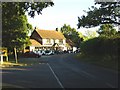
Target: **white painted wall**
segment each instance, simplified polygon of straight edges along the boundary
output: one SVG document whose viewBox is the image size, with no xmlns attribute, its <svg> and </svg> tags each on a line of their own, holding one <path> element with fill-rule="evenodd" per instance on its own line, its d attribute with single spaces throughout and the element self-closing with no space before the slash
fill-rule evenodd
<svg viewBox="0 0 120 90">
<path fill-rule="evenodd" d="M 58 43 L 59 45 L 59 39 L 57 39 L 56 38 L 55 43 Z"/>
<path fill-rule="evenodd" d="M 35 47 L 34 46 L 30 46 L 30 51 L 34 51 L 35 49 Z"/>
<path fill-rule="evenodd" d="M 45 45 L 47 40 L 46 39 L 42 39 L 42 44 Z"/>
<path fill-rule="evenodd" d="M 74 53 L 77 49 L 77 47 L 73 47 L 73 51 Z"/>
<path fill-rule="evenodd" d="M 66 45 L 66 39 L 63 39 L 63 44 Z"/>
<path fill-rule="evenodd" d="M 47 39 L 42 39 L 43 46 L 50 46 L 51 47 L 54 43 L 54 39 L 50 39 L 50 43 L 52 43 L 50 45 L 46 45 L 47 41 Z M 63 51 L 68 49 L 67 48 L 65 45 L 66 45 L 66 39 L 63 39 L 63 44 L 58 46 L 63 47 Z M 57 39 L 56 38 L 55 43 L 59 44 L 59 39 Z M 36 48 L 32 47 L 31 46 L 31 51 L 33 49 L 34 50 Z"/>
<path fill-rule="evenodd" d="M 63 51 L 67 51 L 67 47 L 65 45 Z"/>
<path fill-rule="evenodd" d="M 52 38 L 51 40 L 51 44 L 53 45 L 54 44 L 54 40 Z"/>
</svg>

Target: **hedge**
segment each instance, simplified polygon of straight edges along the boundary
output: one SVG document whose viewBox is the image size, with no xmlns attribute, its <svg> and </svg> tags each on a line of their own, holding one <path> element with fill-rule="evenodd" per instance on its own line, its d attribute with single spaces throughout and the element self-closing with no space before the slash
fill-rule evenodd
<svg viewBox="0 0 120 90">
<path fill-rule="evenodd" d="M 120 49 L 119 47 L 120 45 L 120 36 L 113 36 L 109 37 L 105 36 L 101 36 L 99 37 L 98 37 L 91 39 L 87 40 L 89 41 L 82 42 L 80 48 L 81 46 L 81 52 L 86 55 L 109 55 L 114 56 L 115 55 L 116 56 L 117 54 L 117 57 Z"/>
</svg>

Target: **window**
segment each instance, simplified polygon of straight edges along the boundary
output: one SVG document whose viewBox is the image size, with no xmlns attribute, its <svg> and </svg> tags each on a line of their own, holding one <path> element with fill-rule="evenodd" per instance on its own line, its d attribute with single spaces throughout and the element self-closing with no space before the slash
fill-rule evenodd
<svg viewBox="0 0 120 90">
<path fill-rule="evenodd" d="M 52 39 L 45 39 L 44 44 L 45 45 L 52 45 L 51 40 Z"/>
<path fill-rule="evenodd" d="M 62 45 L 63 44 L 63 40 L 61 40 L 63 39 L 59 40 L 59 44 Z"/>
<path fill-rule="evenodd" d="M 46 44 L 50 44 L 51 43 L 50 39 L 46 39 Z"/>
<path fill-rule="evenodd" d="M 55 39 L 53 39 L 53 43 L 55 44 Z"/>
</svg>

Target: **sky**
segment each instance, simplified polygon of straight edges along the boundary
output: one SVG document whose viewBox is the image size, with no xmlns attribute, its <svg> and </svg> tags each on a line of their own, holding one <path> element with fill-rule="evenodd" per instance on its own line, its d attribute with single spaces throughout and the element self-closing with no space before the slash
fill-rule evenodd
<svg viewBox="0 0 120 90">
<path fill-rule="evenodd" d="M 33 28 L 36 27 L 40 28 L 38 29 L 51 30 L 55 30 L 56 28 L 60 28 L 65 24 L 69 25 L 73 28 L 77 29 L 78 19 L 78 15 L 79 17 L 85 14 L 86 13 L 82 10 L 87 10 L 88 12 L 88 8 L 94 5 L 94 0 L 53 0 L 54 4 L 54 6 L 45 8 L 44 10 L 43 8 L 42 15 L 37 15 L 33 18 L 30 18 L 28 15 L 28 21 L 31 25 L 32 23 Z M 85 30 L 82 28 L 77 30 L 80 31 L 81 31 L 81 32 Z"/>
</svg>

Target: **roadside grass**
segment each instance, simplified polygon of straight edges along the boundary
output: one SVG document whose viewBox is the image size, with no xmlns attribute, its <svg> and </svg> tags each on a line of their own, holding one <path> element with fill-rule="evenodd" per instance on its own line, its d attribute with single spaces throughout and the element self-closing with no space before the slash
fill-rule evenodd
<svg viewBox="0 0 120 90">
<path fill-rule="evenodd" d="M 100 55 L 102 56 L 98 55 L 100 56 L 95 55 L 91 56 L 93 55 L 84 55 L 80 53 L 79 55 L 78 53 L 75 57 L 76 59 L 82 62 L 91 64 L 99 66 L 106 68 L 108 68 L 116 71 L 120 71 L 120 68 L 118 66 L 118 57 L 116 56 L 112 57 L 107 55 Z"/>
<path fill-rule="evenodd" d="M 8 67 L 21 66 L 30 66 L 35 64 L 39 64 L 40 62 L 40 58 L 20 58 L 19 56 L 17 61 L 19 62 L 17 64 L 16 61 L 13 56 L 9 56 L 8 63 L 5 59 L 3 63 L 4 64 L 0 64 L 0 67 Z"/>
<path fill-rule="evenodd" d="M 4 61 L 6 62 L 3 62 L 3 64 L 0 64 L 0 67 L 7 67 L 20 66 L 27 66 L 27 64 L 19 63 L 8 62 Z"/>
<path fill-rule="evenodd" d="M 41 63 L 41 62 L 40 58 L 20 58 L 18 61 L 18 63 L 24 63 L 22 64 L 32 65 Z"/>
</svg>

